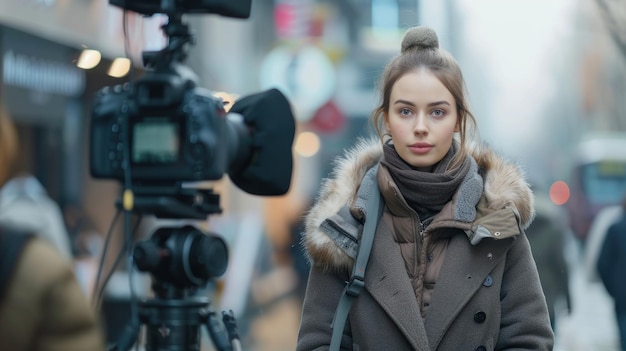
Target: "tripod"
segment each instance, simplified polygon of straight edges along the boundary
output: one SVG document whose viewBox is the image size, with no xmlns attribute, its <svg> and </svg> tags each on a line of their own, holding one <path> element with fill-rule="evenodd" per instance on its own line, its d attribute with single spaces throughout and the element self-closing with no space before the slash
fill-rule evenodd
<svg viewBox="0 0 626 351">
<path fill-rule="evenodd" d="M 239 338 L 236 328 L 236 323 L 231 311 L 223 313 L 223 320 L 226 330 L 220 323 L 214 310 L 210 308 L 209 298 L 199 297 L 183 299 L 151 299 L 141 302 L 139 312 L 139 321 L 147 326 L 146 335 L 146 350 L 189 351 L 200 351 L 200 328 L 204 325 L 207 329 L 212 340 L 217 349 L 221 351 L 234 351 L 241 350 Z M 108 350 L 112 351 L 129 350 L 136 341 L 140 326 L 135 318 L 126 328 L 122 336 L 118 339 L 118 343 Z"/>
<path fill-rule="evenodd" d="M 205 326 L 215 346 L 219 351 L 236 351 L 241 349 L 235 318 L 232 311 L 222 313 L 222 323 L 218 320 L 217 313 L 211 308 L 209 298 L 201 296 L 192 296 L 193 290 L 206 285 L 210 279 L 225 273 L 228 257 L 226 244 L 220 237 L 204 233 L 189 224 L 181 227 L 164 227 L 156 229 L 149 239 L 136 244 L 133 253 L 133 261 L 140 271 L 149 272 L 152 277 L 152 287 L 155 297 L 139 302 L 137 315 L 133 315 L 116 344 L 109 348 L 110 351 L 127 351 L 135 344 L 142 324 L 146 326 L 146 351 L 200 351 L 200 329 Z M 157 190 L 153 187 L 145 188 L 138 188 L 134 212 L 155 214 L 159 218 L 177 218 L 204 219 L 208 214 L 219 212 L 219 196 L 210 190 L 201 190 L 177 188 Z"/>
</svg>

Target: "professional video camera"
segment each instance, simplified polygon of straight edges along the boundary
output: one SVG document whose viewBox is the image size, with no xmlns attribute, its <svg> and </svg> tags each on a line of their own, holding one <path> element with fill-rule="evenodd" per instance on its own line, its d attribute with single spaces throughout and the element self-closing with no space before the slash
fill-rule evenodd
<svg viewBox="0 0 626 351">
<path fill-rule="evenodd" d="M 153 214 L 158 218 L 187 219 L 206 219 L 208 215 L 221 212 L 218 195 L 210 189 L 197 189 L 184 185 L 190 182 L 221 179 L 225 174 L 241 189 L 253 195 L 272 196 L 285 194 L 290 186 L 293 162 L 291 149 L 295 130 L 295 123 L 289 102 L 276 88 L 236 100 L 227 113 L 222 100 L 198 85 L 195 73 L 183 64 L 188 44 L 193 44 L 193 38 L 181 17 L 187 13 L 211 13 L 236 18 L 249 18 L 252 0 L 135 0 L 109 0 L 111 5 L 149 16 L 159 13 L 167 15 L 168 21 L 162 28 L 168 39 L 168 46 L 157 52 L 143 52 L 143 62 L 148 72 L 134 82 L 102 89 L 95 96 L 91 118 L 90 168 L 93 178 L 120 180 L 125 190 L 116 205 L 125 211 L 127 236 L 130 229 L 129 213 Z M 218 322 L 206 297 L 192 296 L 192 291 L 207 284 L 209 280 L 225 273 L 228 257 L 226 245 L 218 235 L 205 233 L 190 225 L 182 227 L 157 228 L 149 239 L 135 245 L 131 258 L 139 270 L 150 273 L 155 298 L 140 302 L 138 314 L 134 316 L 113 350 L 128 350 L 135 343 L 141 324 L 146 324 L 147 350 L 199 350 L 199 330 L 202 325 L 206 326 L 215 345 L 220 350 L 232 350 L 237 341 L 236 324 L 232 315 L 224 312 L 223 323 L 228 328 L 228 335 Z"/>
<path fill-rule="evenodd" d="M 144 66 L 152 70 L 132 85 L 105 87 L 96 96 L 93 107 L 91 134 L 91 173 L 96 178 L 124 180 L 129 174 L 133 185 L 166 186 L 185 181 L 218 180 L 227 172 L 233 182 L 244 191 L 255 195 L 268 196 L 285 194 L 290 186 L 292 166 L 291 147 L 295 125 L 288 101 L 278 90 L 274 89 L 246 97 L 236 102 L 227 114 L 221 99 L 213 96 L 211 92 L 198 86 L 195 74 L 181 62 L 186 58 L 185 49 L 192 39 L 187 26 L 182 23 L 181 16 L 184 12 L 199 13 L 216 13 L 238 18 L 249 17 L 251 0 L 191 1 L 134 1 L 110 0 L 111 4 L 144 14 L 166 13 L 170 20 L 163 28 L 169 39 L 169 46 L 158 52 L 143 52 Z"/>
</svg>

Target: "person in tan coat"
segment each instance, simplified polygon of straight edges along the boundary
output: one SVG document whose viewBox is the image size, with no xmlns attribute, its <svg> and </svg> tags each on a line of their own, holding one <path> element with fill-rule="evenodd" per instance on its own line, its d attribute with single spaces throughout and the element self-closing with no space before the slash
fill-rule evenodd
<svg viewBox="0 0 626 351">
<path fill-rule="evenodd" d="M 15 351 L 99 351 L 104 350 L 104 337 L 95 311 L 90 305 L 74 274 L 71 262 L 51 243 L 36 233 L 27 232 L 9 224 L 2 224 L 0 228 L 0 349 Z M 0 113 L 0 172 L 0 188 L 9 177 L 10 166 L 17 158 L 16 138 L 11 122 L 4 113 Z"/>
<path fill-rule="evenodd" d="M 421 351 L 552 350 L 554 339 L 545 298 L 524 230 L 534 218 L 533 195 L 520 168 L 474 140 L 475 121 L 466 103 L 462 74 L 454 58 L 438 46 L 437 34 L 428 27 L 415 27 L 408 30 L 402 42 L 402 52 L 386 67 L 381 79 L 381 105 L 374 111 L 373 120 L 379 136 L 370 140 L 363 139 L 336 161 L 334 173 L 323 182 L 315 204 L 306 216 L 304 244 L 312 265 L 307 286 L 296 350 L 328 350 L 331 342 L 333 320 L 340 298 L 350 278 L 364 222 L 377 219 L 377 213 L 368 213 L 364 205 L 375 192 L 376 183 L 382 197 L 383 213 L 378 222 L 361 292 L 351 305 L 340 344 L 340 350 L 412 350 Z"/>
<path fill-rule="evenodd" d="M 99 351 L 104 350 L 104 337 L 94 310 L 90 305 L 76 279 L 70 263 L 48 242 L 36 236 L 27 237 L 25 233 L 16 233 L 3 227 L 0 231 L 0 241 L 3 246 L 0 250 L 5 250 L 9 235 L 17 235 L 25 237 L 26 241 L 13 263 L 13 268 L 0 295 L 0 344 L 3 349 L 14 351 Z"/>
</svg>

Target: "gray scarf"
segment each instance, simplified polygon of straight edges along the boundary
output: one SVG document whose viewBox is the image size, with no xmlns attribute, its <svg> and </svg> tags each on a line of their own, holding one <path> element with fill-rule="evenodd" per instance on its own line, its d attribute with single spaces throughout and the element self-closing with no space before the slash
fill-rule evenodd
<svg viewBox="0 0 626 351">
<path fill-rule="evenodd" d="M 452 146 L 443 159 L 434 166 L 432 172 L 425 172 L 417 170 L 406 162 L 400 157 L 391 143 L 386 143 L 383 148 L 384 156 L 381 162 L 388 170 L 408 205 L 416 211 L 423 222 L 437 213 L 450 201 L 467 174 L 471 166 L 470 156 L 467 156 L 459 167 L 446 171 L 458 148 L 457 142 L 453 142 Z"/>
</svg>

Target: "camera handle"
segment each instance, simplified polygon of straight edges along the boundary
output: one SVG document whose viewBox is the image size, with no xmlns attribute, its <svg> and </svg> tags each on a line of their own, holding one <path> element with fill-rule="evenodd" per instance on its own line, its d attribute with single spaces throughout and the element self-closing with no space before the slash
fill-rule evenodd
<svg viewBox="0 0 626 351">
<path fill-rule="evenodd" d="M 167 46 L 159 51 L 146 51 L 142 52 L 142 58 L 144 67 L 149 68 L 166 67 L 170 66 L 173 62 L 181 62 L 186 61 L 188 45 L 195 44 L 194 37 L 191 33 L 187 24 L 183 23 L 182 18 L 182 14 L 177 14 L 168 14 L 168 22 L 161 27 L 168 40 Z"/>
<path fill-rule="evenodd" d="M 128 351 L 136 342 L 141 324 L 146 325 L 146 350 L 200 351 L 200 329 L 202 325 L 206 328 L 213 343 L 218 351 L 241 351 L 241 345 L 233 312 L 223 312 L 223 326 L 219 321 L 214 310 L 210 306 L 209 299 L 204 297 L 196 297 L 182 300 L 168 299 L 149 299 L 140 303 L 139 308 L 139 320 L 133 319 L 127 326 L 116 344 L 111 347 L 108 351 Z"/>
</svg>

